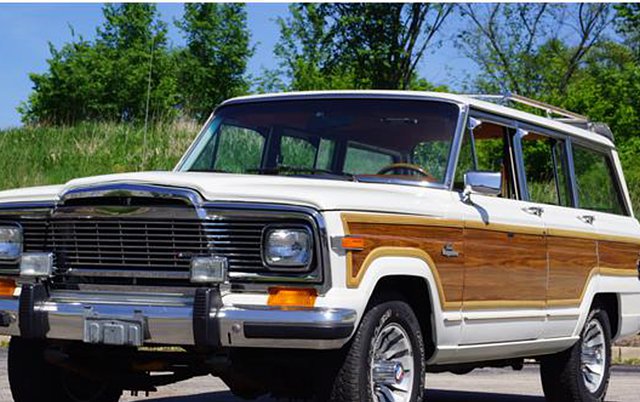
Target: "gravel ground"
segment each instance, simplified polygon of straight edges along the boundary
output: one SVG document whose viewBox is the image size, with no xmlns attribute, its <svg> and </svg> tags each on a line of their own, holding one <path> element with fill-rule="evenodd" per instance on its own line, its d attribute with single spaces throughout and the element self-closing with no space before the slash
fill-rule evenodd
<svg viewBox="0 0 640 402">
<path fill-rule="evenodd" d="M 427 401 L 432 402 L 543 402 L 542 390 L 539 381 L 538 366 L 531 365 L 518 372 L 505 369 L 482 369 L 463 376 L 451 374 L 428 374 L 427 379 Z M 149 397 L 124 395 L 121 401 L 172 402 L 237 402 L 241 400 L 234 397 L 223 383 L 216 378 L 205 376 L 161 388 L 159 392 L 151 394 Z M 640 378 L 640 366 L 615 366 L 608 393 L 607 402 L 637 402 Z M 6 363 L 7 348 L 0 348 L 0 402 L 12 402 L 7 378 Z M 273 401 L 268 398 L 261 398 L 261 402 Z"/>
</svg>

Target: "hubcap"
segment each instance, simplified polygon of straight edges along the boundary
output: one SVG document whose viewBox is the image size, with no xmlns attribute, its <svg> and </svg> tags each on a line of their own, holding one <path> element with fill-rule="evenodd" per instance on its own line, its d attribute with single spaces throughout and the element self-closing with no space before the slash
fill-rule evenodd
<svg viewBox="0 0 640 402">
<path fill-rule="evenodd" d="M 581 370 L 583 381 L 589 392 L 594 393 L 600 388 L 605 377 L 606 359 L 606 351 L 605 334 L 602 326 L 598 320 L 594 319 L 588 323 L 584 333 L 581 348 Z"/>
<path fill-rule="evenodd" d="M 379 332 L 374 341 L 371 365 L 371 387 L 373 399 L 379 402 L 402 402 L 410 400 L 413 388 L 414 366 L 413 352 L 409 337 L 405 330 L 394 322 L 386 326 Z"/>
</svg>

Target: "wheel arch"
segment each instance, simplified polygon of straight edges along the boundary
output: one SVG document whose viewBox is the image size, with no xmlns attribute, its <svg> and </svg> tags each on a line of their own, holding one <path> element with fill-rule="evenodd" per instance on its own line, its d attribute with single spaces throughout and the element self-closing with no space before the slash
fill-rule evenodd
<svg viewBox="0 0 640 402">
<path fill-rule="evenodd" d="M 360 285 L 362 289 L 367 289 L 368 299 L 366 303 L 365 312 L 384 292 L 394 292 L 405 298 L 414 311 L 419 321 L 423 334 L 427 360 L 434 353 L 438 340 L 439 329 L 437 324 L 442 322 L 441 294 L 436 271 L 431 259 L 427 259 L 416 256 L 402 256 L 398 255 L 391 257 L 379 257 L 371 263 Z"/>
<path fill-rule="evenodd" d="M 607 313 L 610 323 L 612 339 L 616 339 L 620 333 L 620 326 L 621 322 L 620 317 L 620 302 L 618 294 L 614 293 L 599 293 L 595 294 L 590 307 L 591 310 L 596 307 L 603 309 Z"/>
</svg>

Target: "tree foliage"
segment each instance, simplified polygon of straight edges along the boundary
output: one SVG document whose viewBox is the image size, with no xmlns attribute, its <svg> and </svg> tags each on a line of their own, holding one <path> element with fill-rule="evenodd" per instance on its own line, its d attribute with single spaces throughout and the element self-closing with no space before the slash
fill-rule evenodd
<svg viewBox="0 0 640 402">
<path fill-rule="evenodd" d="M 447 5 L 426 3 L 422 4 L 389 3 L 385 4 L 363 3 L 328 3 L 322 4 L 295 4 L 290 7 L 290 18 L 279 20 L 281 36 L 275 52 L 281 62 L 282 73 L 290 80 L 289 89 L 346 88 L 409 89 L 417 80 L 417 66 L 422 61 L 429 46 L 437 43 L 437 35 L 454 7 Z"/>
<path fill-rule="evenodd" d="M 185 5 L 183 20 L 176 23 L 185 36 L 187 47 L 178 52 L 178 74 L 180 101 L 185 113 L 199 120 L 206 119 L 216 105 L 228 98 L 249 92 L 249 85 L 245 75 L 248 59 L 253 55 L 253 49 L 250 45 L 250 36 L 246 24 L 247 15 L 243 4 L 194 3 Z"/>
<path fill-rule="evenodd" d="M 222 99 L 248 91 L 248 86 L 244 78 L 247 61 L 252 53 L 243 5 L 195 4 L 186 5 L 184 19 L 178 23 L 185 35 L 187 46 L 183 49 L 172 49 L 167 46 L 167 25 L 160 19 L 155 5 L 141 3 L 105 4 L 103 11 L 105 22 L 97 28 L 95 41 L 78 38 L 58 49 L 50 45 L 51 57 L 48 61 L 48 71 L 42 74 L 30 74 L 34 87 L 29 99 L 19 109 L 25 122 L 41 124 L 72 124 L 82 121 L 113 121 L 140 122 L 149 119 L 156 121 L 169 120 L 180 114 L 202 120 Z"/>
<path fill-rule="evenodd" d="M 612 21 L 611 5 L 599 3 L 570 5 L 539 3 L 516 3 L 508 4 L 467 4 L 461 6 L 461 14 L 468 22 L 467 27 L 458 34 L 458 46 L 473 60 L 480 66 L 481 71 L 476 84 L 482 90 L 497 90 L 531 96 L 552 92 L 565 93 L 574 75 L 589 52 L 594 47 L 602 40 L 603 33 Z M 574 43 L 567 43 L 561 38 L 561 34 L 569 34 Z"/>
<path fill-rule="evenodd" d="M 617 24 L 618 32 L 624 36 L 625 42 L 634 52 L 636 59 L 640 60 L 640 3 L 622 3 L 615 6 L 617 13 Z"/>
</svg>

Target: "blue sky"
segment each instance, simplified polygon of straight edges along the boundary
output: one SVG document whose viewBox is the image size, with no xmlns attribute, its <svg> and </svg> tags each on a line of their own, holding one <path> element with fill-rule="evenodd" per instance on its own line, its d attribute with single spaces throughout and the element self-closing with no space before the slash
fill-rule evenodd
<svg viewBox="0 0 640 402">
<path fill-rule="evenodd" d="M 46 60 L 49 56 L 49 41 L 56 47 L 72 40 L 71 26 L 75 33 L 89 39 L 94 37 L 96 27 L 102 23 L 101 4 L 0 4 L 0 129 L 20 125 L 20 116 L 16 110 L 17 105 L 27 99 L 32 87 L 28 75 L 32 72 L 43 73 L 46 69 Z M 249 64 L 249 73 L 256 77 L 265 68 L 275 68 L 277 63 L 273 56 L 273 48 L 279 37 L 279 33 L 275 19 L 279 16 L 286 16 L 288 4 L 261 4 L 248 4 L 248 25 L 252 33 L 253 42 L 257 45 L 255 54 Z M 475 65 L 460 54 L 450 41 L 445 40 L 441 48 L 432 50 L 420 67 L 420 74 L 436 84 L 450 84 L 451 77 L 463 78 L 466 74 L 475 71 Z M 182 15 L 182 4 L 159 4 L 158 8 L 163 20 L 169 23 L 171 41 L 177 45 L 182 44 L 182 38 L 171 22 Z M 456 17 L 454 14 L 448 22 L 455 31 Z"/>
</svg>

